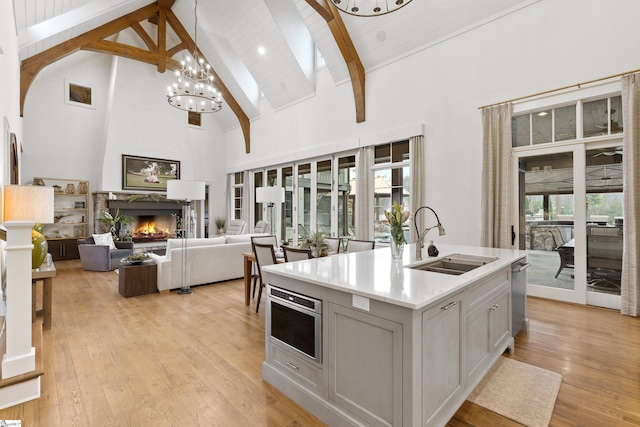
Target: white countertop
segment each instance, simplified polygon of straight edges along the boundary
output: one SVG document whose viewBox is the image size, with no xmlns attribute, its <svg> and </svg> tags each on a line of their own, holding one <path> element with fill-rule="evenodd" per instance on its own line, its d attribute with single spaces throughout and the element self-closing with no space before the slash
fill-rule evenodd
<svg viewBox="0 0 640 427">
<path fill-rule="evenodd" d="M 326 287 L 413 309 L 419 309 L 446 297 L 486 276 L 507 266 L 513 262 L 527 255 L 527 251 L 453 245 L 437 244 L 439 251 L 439 257 L 429 257 L 424 247 L 422 261 L 415 261 L 415 244 L 409 244 L 405 248 L 402 261 L 392 261 L 390 248 L 385 247 L 369 251 L 340 254 L 308 260 L 280 264 L 265 267 L 268 276 L 279 275 L 293 278 Z M 461 254 L 498 257 L 499 259 L 458 276 L 412 269 L 409 266 L 433 261 L 453 254 Z"/>
</svg>

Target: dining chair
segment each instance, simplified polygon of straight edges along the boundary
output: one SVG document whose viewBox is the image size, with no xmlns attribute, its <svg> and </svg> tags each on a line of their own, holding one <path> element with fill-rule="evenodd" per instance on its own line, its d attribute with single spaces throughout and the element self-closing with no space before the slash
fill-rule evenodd
<svg viewBox="0 0 640 427">
<path fill-rule="evenodd" d="M 370 250 L 374 249 L 375 241 L 362 240 L 348 239 L 346 245 L 345 252 L 356 252 Z"/>
<path fill-rule="evenodd" d="M 259 243 L 254 243 L 253 246 L 257 267 L 260 284 L 256 306 L 256 313 L 258 313 L 259 309 L 262 291 L 265 285 L 263 278 L 262 270 L 265 266 L 277 264 L 277 262 L 273 244 L 267 243 L 263 244 Z"/>
<path fill-rule="evenodd" d="M 254 243 L 265 244 L 269 244 L 273 245 L 274 249 L 274 254 L 278 246 L 277 237 L 273 235 L 269 235 L 267 236 L 251 236 L 252 250 L 255 253 Z M 252 294 L 252 298 L 255 298 L 255 294 L 258 278 L 259 280 L 258 269 L 255 265 L 252 273 L 253 285 Z"/>
<path fill-rule="evenodd" d="M 311 249 L 297 248 L 289 247 L 284 245 L 283 247 L 285 262 L 298 261 L 300 260 L 311 259 L 312 257 Z"/>
<path fill-rule="evenodd" d="M 338 237 L 325 237 L 325 240 L 330 247 L 330 253 L 340 253 L 341 251 L 341 247 L 342 239 Z"/>
</svg>

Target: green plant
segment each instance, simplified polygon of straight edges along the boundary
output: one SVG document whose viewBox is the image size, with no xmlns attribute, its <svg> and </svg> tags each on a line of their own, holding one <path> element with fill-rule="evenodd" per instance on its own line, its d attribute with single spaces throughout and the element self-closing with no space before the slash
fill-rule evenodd
<svg viewBox="0 0 640 427">
<path fill-rule="evenodd" d="M 214 221 L 215 223 L 216 228 L 219 230 L 223 230 L 226 224 L 226 218 L 224 217 L 215 217 Z"/>
<path fill-rule="evenodd" d="M 128 256 L 122 259 L 129 262 L 142 261 L 143 261 L 151 259 L 150 255 L 147 253 L 135 253 L 133 254 Z"/>
<path fill-rule="evenodd" d="M 101 211 L 97 219 L 101 223 L 108 226 L 111 233 L 114 237 L 117 237 L 116 229 L 118 225 L 127 225 L 132 224 L 135 220 L 135 218 L 129 215 L 125 214 L 120 214 L 119 208 L 118 210 L 117 208 L 114 216 L 107 210 Z"/>
<path fill-rule="evenodd" d="M 404 235 L 404 227 L 406 222 L 410 216 L 410 212 L 405 210 L 404 209 L 404 204 L 401 205 L 395 200 L 391 211 L 384 211 L 386 220 L 383 221 L 389 225 L 391 237 L 396 244 L 400 245 L 406 242 Z"/>
<path fill-rule="evenodd" d="M 311 249 L 313 253 L 317 256 L 325 256 L 330 251 L 330 247 L 326 240 L 325 241 L 326 233 L 317 231 L 313 233 L 302 242 L 301 247 L 305 249 Z"/>
</svg>

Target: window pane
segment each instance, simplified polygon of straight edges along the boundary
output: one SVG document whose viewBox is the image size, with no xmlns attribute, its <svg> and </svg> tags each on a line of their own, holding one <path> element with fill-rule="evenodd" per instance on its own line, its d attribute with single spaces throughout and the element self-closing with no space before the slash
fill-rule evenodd
<svg viewBox="0 0 640 427">
<path fill-rule="evenodd" d="M 584 137 L 591 137 L 601 135 L 605 135 L 608 133 L 607 112 L 607 99 L 602 99 L 600 100 L 585 102 L 583 105 L 583 131 Z"/>
<path fill-rule="evenodd" d="M 405 161 L 409 159 L 409 141 L 403 141 L 397 142 L 392 144 L 392 162 L 401 162 Z"/>
<path fill-rule="evenodd" d="M 316 219 L 317 231 L 326 233 L 327 235 L 331 235 L 331 186 L 332 182 L 331 171 L 331 161 L 329 160 L 317 162 L 317 189 L 316 198 L 317 202 Z"/>
<path fill-rule="evenodd" d="M 234 176 L 235 180 L 235 184 L 242 184 L 244 181 L 244 173 L 242 172 L 236 172 Z"/>
<path fill-rule="evenodd" d="M 559 141 L 572 140 L 576 139 L 576 105 L 569 105 L 571 106 L 562 107 L 554 109 L 555 133 L 554 141 Z"/>
<path fill-rule="evenodd" d="M 299 240 L 304 239 L 310 235 L 310 217 L 311 195 L 311 190 L 310 186 L 311 178 L 311 168 L 310 164 L 303 164 L 298 166 L 298 190 L 297 194 L 298 206 L 297 210 L 298 236 Z"/>
<path fill-rule="evenodd" d="M 530 145 L 530 117 L 529 113 L 524 115 L 516 116 L 512 117 L 512 147 L 519 147 L 526 146 Z"/>
<path fill-rule="evenodd" d="M 254 201 L 256 198 L 255 189 L 263 186 L 263 172 L 256 172 L 254 175 Z M 254 217 L 256 221 L 263 220 L 263 207 L 261 203 L 254 203 Z"/>
<path fill-rule="evenodd" d="M 374 237 L 377 242 L 389 242 L 389 228 L 382 222 L 385 218 L 384 211 L 390 209 L 391 205 L 391 181 L 392 169 L 384 169 L 375 171 L 374 198 Z"/>
<path fill-rule="evenodd" d="M 355 156 L 342 157 L 338 159 L 339 168 L 338 175 L 338 236 L 355 236 L 355 202 L 356 204 L 355 184 L 356 175 L 355 168 Z"/>
<path fill-rule="evenodd" d="M 552 117 L 551 110 L 547 110 L 532 114 L 532 128 L 533 144 L 549 143 L 552 142 Z"/>
<path fill-rule="evenodd" d="M 611 108 L 611 113 L 610 117 L 611 121 L 611 132 L 612 134 L 624 132 L 623 131 L 622 101 L 621 96 L 620 96 L 610 98 Z"/>
<path fill-rule="evenodd" d="M 391 148 L 389 144 L 383 144 L 385 145 L 376 146 L 374 150 L 375 152 L 374 159 L 375 157 L 374 164 L 378 164 L 389 163 L 391 159 L 390 154 L 390 148 Z"/>
<path fill-rule="evenodd" d="M 285 202 L 283 206 L 283 210 L 281 226 L 281 240 L 289 244 L 293 239 L 293 230 L 292 226 L 293 222 L 293 209 L 292 205 L 293 189 L 293 167 L 284 167 L 282 170 L 282 174 L 283 186 L 285 190 Z"/>
</svg>

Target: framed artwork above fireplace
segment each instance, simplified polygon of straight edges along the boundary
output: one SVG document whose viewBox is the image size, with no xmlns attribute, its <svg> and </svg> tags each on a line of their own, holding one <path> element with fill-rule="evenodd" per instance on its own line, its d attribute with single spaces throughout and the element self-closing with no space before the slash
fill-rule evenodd
<svg viewBox="0 0 640 427">
<path fill-rule="evenodd" d="M 166 191 L 167 187 L 167 181 L 173 179 L 180 179 L 180 161 L 144 157 L 122 154 L 122 186 L 123 190 Z"/>
</svg>

